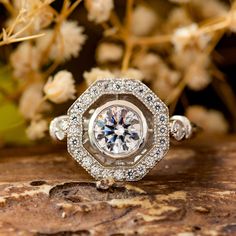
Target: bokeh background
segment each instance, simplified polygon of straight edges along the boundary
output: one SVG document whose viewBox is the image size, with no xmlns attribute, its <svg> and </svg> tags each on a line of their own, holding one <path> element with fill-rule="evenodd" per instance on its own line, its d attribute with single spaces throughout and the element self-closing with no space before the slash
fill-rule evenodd
<svg viewBox="0 0 236 236">
<path fill-rule="evenodd" d="M 0 26 L 3 30 L 0 39 L 0 92 L 0 146 L 31 145 L 38 143 L 50 142 L 46 126 L 54 116 L 64 114 L 74 99 L 81 94 L 92 81 L 104 75 L 110 74 L 116 76 L 137 77 L 154 90 L 168 105 L 172 114 L 187 114 L 208 132 L 219 134 L 232 133 L 236 131 L 236 83 L 235 79 L 236 57 L 236 12 L 234 1 L 209 0 L 211 1 L 195 0 L 148 0 L 144 1 L 138 0 L 72 1 L 22 0 L 16 1 L 0 0 Z M 46 49 L 50 51 L 55 44 L 60 45 L 53 52 L 56 58 L 50 57 L 47 52 L 44 62 L 40 66 L 32 67 L 38 51 L 25 59 L 25 55 L 33 49 L 38 50 L 39 40 L 46 47 L 47 40 L 42 40 L 63 26 L 63 22 L 74 22 L 72 26 L 65 31 L 65 35 L 58 33 Z M 37 91 L 28 96 L 26 108 L 21 107 L 24 94 L 36 83 L 40 85 Z M 131 53 L 127 53 L 129 40 L 134 38 L 140 41 L 154 40 L 154 44 L 138 43 L 132 46 Z M 177 55 L 181 55 L 177 61 L 185 60 L 189 52 L 193 53 L 185 68 L 180 68 L 177 62 L 172 59 Z M 21 45 L 26 43 L 30 45 L 30 49 L 21 50 L 16 59 L 12 59 Z M 16 75 L 16 68 L 24 61 L 25 72 Z M 39 106 L 31 117 L 27 116 L 35 106 Z M 151 54 L 150 66 L 145 56 Z M 65 71 L 72 74 L 61 74 L 61 78 L 55 76 Z M 31 22 L 21 34 L 16 34 Z M 198 67 L 190 68 L 195 62 Z M 162 41 L 162 35 L 169 36 Z M 38 93 L 42 94 L 40 98 L 34 95 Z M 71 45 L 63 45 L 69 42 L 71 37 Z M 15 38 L 19 38 L 19 42 L 14 42 Z M 142 68 L 142 64 L 146 64 L 146 68 Z M 49 14 L 44 17 L 43 12 Z"/>
</svg>

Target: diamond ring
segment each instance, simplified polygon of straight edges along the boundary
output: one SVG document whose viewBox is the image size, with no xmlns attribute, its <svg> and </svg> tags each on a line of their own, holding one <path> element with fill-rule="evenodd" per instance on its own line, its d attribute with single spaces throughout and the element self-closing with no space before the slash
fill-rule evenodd
<svg viewBox="0 0 236 236">
<path fill-rule="evenodd" d="M 101 179 L 112 178 L 117 181 L 136 181 L 142 178 L 165 156 L 169 149 L 170 137 L 178 141 L 190 138 L 194 131 L 194 126 L 185 116 L 173 116 L 169 119 L 169 112 L 167 107 L 146 85 L 139 81 L 132 79 L 116 78 L 118 79 L 100 79 L 93 83 L 70 107 L 66 115 L 57 117 L 50 122 L 50 134 L 52 138 L 59 140 L 67 139 L 68 153 L 92 176 L 97 180 Z"/>
</svg>

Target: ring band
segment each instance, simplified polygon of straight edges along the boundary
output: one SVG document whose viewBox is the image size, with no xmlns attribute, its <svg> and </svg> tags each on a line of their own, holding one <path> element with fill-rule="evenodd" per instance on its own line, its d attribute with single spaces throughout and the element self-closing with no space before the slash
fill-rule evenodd
<svg viewBox="0 0 236 236">
<path fill-rule="evenodd" d="M 73 158 L 96 179 L 112 178 L 117 181 L 136 181 L 142 178 L 165 156 L 169 149 L 170 137 L 178 141 L 191 138 L 196 131 L 195 125 L 191 123 L 187 117 L 183 116 L 175 115 L 169 118 L 169 111 L 165 104 L 145 85 L 141 82 L 133 79 L 118 78 L 116 79 L 100 79 L 95 82 L 75 101 L 69 109 L 66 115 L 57 117 L 52 120 L 49 127 L 50 135 L 53 139 L 60 140 L 67 139 L 67 143 L 68 151 Z"/>
</svg>

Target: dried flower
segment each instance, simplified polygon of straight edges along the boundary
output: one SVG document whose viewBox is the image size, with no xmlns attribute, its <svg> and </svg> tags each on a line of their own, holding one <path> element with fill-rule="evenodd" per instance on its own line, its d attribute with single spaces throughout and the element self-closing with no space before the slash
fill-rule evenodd
<svg viewBox="0 0 236 236">
<path fill-rule="evenodd" d="M 138 55 L 134 58 L 133 65 L 139 69 L 142 73 L 144 77 L 144 80 L 149 81 L 150 81 L 154 78 L 155 78 L 158 72 L 157 72 L 162 65 L 163 65 L 163 61 L 162 60 L 157 54 L 151 53 L 140 53 L 142 54 Z"/>
<path fill-rule="evenodd" d="M 62 103 L 68 100 L 69 99 L 74 99 L 76 90 L 74 84 L 75 82 L 71 73 L 65 70 L 61 71 L 60 71 L 52 78 L 53 77 L 49 77 L 49 78 L 43 89 L 45 93 L 47 98 L 51 101 L 55 103 Z"/>
<path fill-rule="evenodd" d="M 165 25 L 164 30 L 167 32 L 171 32 L 177 28 L 186 26 L 192 24 L 192 20 L 187 12 L 184 8 L 178 7 L 176 7 L 172 9 L 169 14 L 166 23 L 165 21 Z"/>
<path fill-rule="evenodd" d="M 167 67 L 167 66 L 163 64 L 163 65 L 158 72 L 157 75 L 156 79 L 151 82 L 153 82 L 152 85 L 153 89 L 161 99 L 166 99 L 179 81 L 180 79 L 180 73 Z"/>
<path fill-rule="evenodd" d="M 100 63 L 113 62 L 118 61 L 122 58 L 123 52 L 123 48 L 119 45 L 112 43 L 103 43 L 99 45 L 97 49 L 97 61 Z"/>
<path fill-rule="evenodd" d="M 42 94 L 43 85 L 40 83 L 35 83 L 33 84 L 32 84 L 28 87 L 26 89 L 23 93 L 20 99 L 19 105 L 19 109 L 20 113 L 24 116 L 25 119 L 32 119 L 37 113 L 48 110 L 50 109 L 50 105 L 47 103 L 42 103 L 43 99 L 43 92 Z M 33 100 L 33 104 L 32 102 Z"/>
<path fill-rule="evenodd" d="M 13 6 L 19 14 L 19 19 L 16 24 L 14 28 L 14 33 L 18 32 L 24 28 L 25 26 L 26 28 L 21 35 L 22 36 L 30 35 L 31 34 L 37 32 L 51 24 L 54 15 L 52 10 L 50 6 L 48 5 L 54 0 L 49 0 L 45 1 L 37 0 L 32 1 L 30 0 L 23 0 L 25 1 L 19 0 L 14 0 L 13 2 Z M 15 19 L 9 19 L 11 20 L 6 23 L 9 25 L 11 25 Z M 31 22 L 31 24 L 28 23 Z"/>
<path fill-rule="evenodd" d="M 143 36 L 149 34 L 154 28 L 158 21 L 157 16 L 157 14 L 150 8 L 146 6 L 142 5 L 138 5 L 134 10 L 133 12 L 132 19 L 132 27 L 131 27 L 133 34 L 137 35 L 138 36 Z"/>
<path fill-rule="evenodd" d="M 142 81 L 144 79 L 144 75 L 143 74 L 140 70 L 133 68 L 129 68 L 129 69 L 122 73 L 121 74 L 120 76 L 125 78 L 134 79 Z"/>
<path fill-rule="evenodd" d="M 33 71 L 37 71 L 39 69 L 40 55 L 36 47 L 34 46 L 29 42 L 24 42 L 20 44 L 19 45 L 16 49 L 11 55 L 10 57 L 10 61 L 14 71 L 13 72 L 15 77 L 20 78 L 22 78 L 29 73 Z"/>
<path fill-rule="evenodd" d="M 207 45 L 208 45 L 212 38 L 210 34 L 199 34 L 199 28 L 197 24 L 194 23 L 190 25 L 185 27 L 177 28 L 174 33 L 172 37 L 172 42 L 176 50 L 177 51 L 181 51 L 187 47 L 188 46 L 198 47 L 200 49 L 205 49 Z"/>
<path fill-rule="evenodd" d="M 187 108 L 186 114 L 188 118 L 199 126 L 203 128 L 205 132 L 214 133 L 226 133 L 228 130 L 228 124 L 224 117 L 222 113 L 216 110 L 208 110 L 205 108 L 204 107 L 195 105 L 196 106 L 191 106 Z"/>
<path fill-rule="evenodd" d="M 35 140 L 43 138 L 45 135 L 45 133 L 48 129 L 48 122 L 45 120 L 39 120 L 37 121 L 33 120 L 28 128 L 27 127 L 26 133 L 29 139 L 31 140 Z"/>
<path fill-rule="evenodd" d="M 172 43 L 174 44 L 175 48 L 177 51 L 181 51 L 185 46 L 189 44 L 189 42 L 194 38 L 196 34 L 198 29 L 198 25 L 195 23 L 185 27 L 177 28 L 174 33 L 172 39 Z"/>
<path fill-rule="evenodd" d="M 204 89 L 211 81 L 212 80 L 209 74 L 206 69 L 202 66 L 200 66 L 196 63 L 195 63 L 190 66 L 190 67 L 186 69 L 185 75 L 185 79 L 187 82 L 188 87 L 193 90 L 197 90 L 196 91 Z"/>
<path fill-rule="evenodd" d="M 90 21 L 94 21 L 96 23 L 101 23 L 108 20 L 110 16 L 111 11 L 113 8 L 114 7 L 113 0 L 85 0 L 85 5 L 88 11 L 88 18 Z"/>
<path fill-rule="evenodd" d="M 61 26 L 59 34 L 57 36 L 55 41 L 50 48 L 50 52 L 49 57 L 52 60 L 67 60 L 78 55 L 86 39 L 86 36 L 82 34 L 83 30 L 83 27 L 79 27 L 75 21 L 64 21 Z M 39 51 L 44 51 L 48 46 L 52 42 L 54 34 L 54 31 L 50 30 L 44 30 L 45 36 L 41 37 L 37 39 L 37 46 L 39 49 Z"/>
<path fill-rule="evenodd" d="M 83 75 L 85 79 L 88 86 L 90 85 L 98 79 L 109 78 L 113 78 L 116 76 L 108 70 L 103 70 L 99 68 L 92 68 L 89 72 L 85 71 Z"/>
<path fill-rule="evenodd" d="M 182 51 L 178 51 L 172 54 L 171 57 L 171 61 L 177 69 L 184 71 L 190 67 L 193 63 L 194 62 L 200 65 L 200 64 L 203 66 L 208 67 L 210 63 L 210 60 L 209 55 L 195 48 L 188 48 Z"/>
</svg>

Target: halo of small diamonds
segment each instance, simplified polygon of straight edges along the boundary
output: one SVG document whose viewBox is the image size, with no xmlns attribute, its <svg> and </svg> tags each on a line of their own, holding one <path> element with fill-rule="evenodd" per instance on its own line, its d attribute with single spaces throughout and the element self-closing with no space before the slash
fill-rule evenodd
<svg viewBox="0 0 236 236">
<path fill-rule="evenodd" d="M 111 177 L 118 181 L 135 181 L 144 177 L 148 172 L 152 168 L 164 157 L 169 148 L 169 118 L 168 109 L 164 103 L 145 85 L 141 82 L 136 80 L 130 79 L 104 79 L 98 80 L 89 87 L 71 106 L 68 111 L 68 118 L 67 140 L 68 150 L 72 157 L 81 164 L 81 166 L 85 169 L 96 179 Z M 153 125 L 153 142 L 152 147 L 140 160 L 140 161 L 132 166 L 114 167 L 108 167 L 102 164 L 87 151 L 83 144 L 83 134 L 82 136 L 84 118 L 84 114 L 93 103 L 99 98 L 106 94 L 129 94 L 135 96 L 139 101 L 143 103 L 150 112 L 153 117 L 154 124 Z"/>
</svg>

